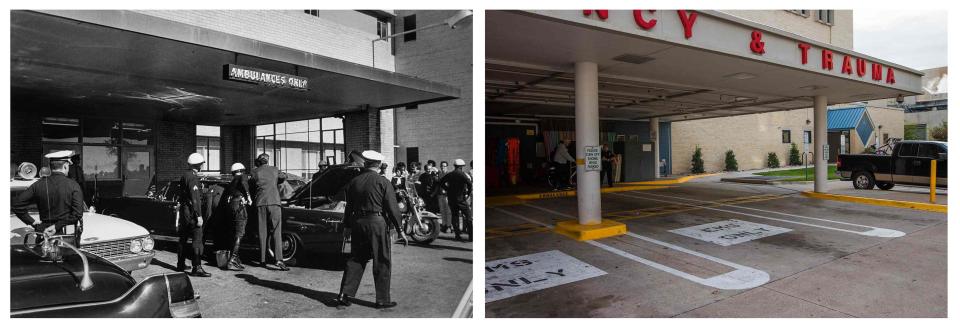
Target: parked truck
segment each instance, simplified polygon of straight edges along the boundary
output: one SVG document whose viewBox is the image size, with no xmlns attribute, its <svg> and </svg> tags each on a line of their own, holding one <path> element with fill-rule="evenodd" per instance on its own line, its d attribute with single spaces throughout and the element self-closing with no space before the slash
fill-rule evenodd
<svg viewBox="0 0 960 330">
<path fill-rule="evenodd" d="M 844 180 L 851 180 L 855 189 L 871 189 L 875 186 L 886 191 L 893 188 L 895 184 L 928 186 L 930 182 L 932 160 L 936 160 L 936 186 L 941 187 L 947 187 L 947 143 L 936 141 L 901 141 L 893 146 L 892 152 L 888 155 L 862 154 L 839 154 L 837 160 L 837 174 Z"/>
</svg>

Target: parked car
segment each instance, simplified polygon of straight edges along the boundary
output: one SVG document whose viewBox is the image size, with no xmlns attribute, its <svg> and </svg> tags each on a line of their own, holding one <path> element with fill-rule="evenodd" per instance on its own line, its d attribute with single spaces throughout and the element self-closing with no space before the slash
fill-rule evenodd
<svg viewBox="0 0 960 330">
<path fill-rule="evenodd" d="M 154 256 L 154 240 L 145 228 L 129 221 L 119 218 L 91 212 L 83 212 L 83 229 L 79 248 L 113 263 L 128 272 L 146 268 L 151 262 Z M 11 201 L 23 191 L 38 180 L 35 179 L 13 179 L 11 183 Z M 23 229 L 32 231 L 32 227 L 28 226 L 11 213 L 10 218 L 10 232 Z M 29 214 L 35 218 L 39 218 L 35 205 Z M 14 244 L 21 242 L 10 242 Z"/>
<path fill-rule="evenodd" d="M 875 186 L 886 191 L 896 184 L 929 186 L 930 182 L 931 168 L 931 160 L 936 160 L 936 186 L 941 187 L 947 187 L 947 143 L 935 141 L 902 141 L 894 145 L 891 155 L 855 154 L 844 154 L 838 155 L 837 164 L 837 174 L 844 180 L 851 180 L 855 189 L 871 189 Z"/>
<path fill-rule="evenodd" d="M 361 166 L 344 164 L 332 166 L 320 176 L 297 189 L 281 206 L 282 228 L 282 260 L 290 262 L 304 251 L 322 254 L 343 254 L 349 251 L 348 234 L 343 223 L 345 204 L 342 191 L 347 182 L 361 172 Z M 146 228 L 156 239 L 177 240 L 177 219 L 176 215 L 177 199 L 180 189 L 178 182 L 169 182 L 159 189 L 151 188 L 157 194 L 147 197 L 100 197 L 98 208 L 101 213 L 129 219 Z M 205 239 L 208 244 L 221 245 L 224 241 L 216 238 L 227 238 L 233 235 L 230 219 L 219 214 L 218 204 L 224 187 L 230 182 L 231 176 L 205 176 L 200 179 L 204 192 L 204 204 L 202 208 L 208 221 L 204 227 Z M 256 207 L 250 207 L 248 214 L 249 218 L 242 248 L 259 248 L 258 225 Z M 271 255 L 275 252 L 270 250 L 267 254 Z"/>
<path fill-rule="evenodd" d="M 149 277 L 138 283 L 131 277 L 129 273 L 112 262 L 91 253 L 59 242 L 57 237 L 47 237 L 37 233 L 21 228 L 11 232 L 11 242 L 16 241 L 21 243 L 11 245 L 10 273 L 11 316 L 16 318 L 31 317 L 45 318 L 58 317 L 72 318 L 87 317 L 101 318 L 106 317 L 200 317 L 199 303 L 189 278 L 185 273 L 160 274 Z"/>
</svg>

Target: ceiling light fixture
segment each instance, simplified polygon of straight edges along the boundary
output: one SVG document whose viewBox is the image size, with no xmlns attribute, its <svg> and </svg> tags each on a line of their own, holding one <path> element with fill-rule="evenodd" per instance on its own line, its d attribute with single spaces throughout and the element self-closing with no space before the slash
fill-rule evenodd
<svg viewBox="0 0 960 330">
<path fill-rule="evenodd" d="M 753 74 L 745 72 L 740 72 L 738 73 L 730 74 L 723 77 L 726 78 L 741 80 L 743 80 L 750 79 L 758 77 L 757 76 Z"/>
</svg>

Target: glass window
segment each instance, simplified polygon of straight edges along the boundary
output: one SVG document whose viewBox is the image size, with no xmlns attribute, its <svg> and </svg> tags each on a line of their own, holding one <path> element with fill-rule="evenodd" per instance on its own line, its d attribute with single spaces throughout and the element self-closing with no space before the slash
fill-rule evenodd
<svg viewBox="0 0 960 330">
<path fill-rule="evenodd" d="M 323 143 L 335 143 L 335 135 L 334 131 L 323 131 Z"/>
<path fill-rule="evenodd" d="M 811 144 L 812 142 L 812 132 L 810 131 L 804 131 L 804 143 L 807 144 Z"/>
<path fill-rule="evenodd" d="M 273 135 L 274 133 L 274 125 L 272 124 L 269 124 L 265 125 L 258 125 L 256 128 L 256 135 L 259 136 L 264 136 Z"/>
<path fill-rule="evenodd" d="M 290 122 L 286 123 L 286 133 L 294 133 L 307 132 L 308 130 L 308 121 L 304 120 L 305 121 L 300 121 Z"/>
<path fill-rule="evenodd" d="M 220 172 L 220 137 L 213 137 L 197 136 L 197 153 L 201 154 L 205 158 L 206 162 L 201 169 L 203 171 Z"/>
<path fill-rule="evenodd" d="M 119 144 L 120 128 L 118 123 L 114 121 L 93 119 L 85 119 L 82 127 L 83 133 L 83 143 L 110 144 Z"/>
<path fill-rule="evenodd" d="M 344 131 L 342 130 L 336 130 L 336 138 L 335 143 L 339 144 L 343 144 L 344 142 Z"/>
<path fill-rule="evenodd" d="M 196 128 L 196 136 L 207 136 L 220 137 L 221 135 L 219 126 L 215 126 L 197 125 Z M 258 136 L 259 134 L 259 126 L 258 128 Z"/>
<path fill-rule="evenodd" d="M 112 146 L 83 146 L 82 150 L 83 154 L 83 172 L 86 180 L 96 180 L 119 179 L 119 160 L 118 147 Z"/>
<path fill-rule="evenodd" d="M 125 122 L 122 124 L 123 130 L 123 140 L 125 144 L 136 145 L 153 145 L 153 130 L 152 126 L 140 123 L 133 123 Z"/>
<path fill-rule="evenodd" d="M 935 145 L 931 144 L 920 144 L 919 146 L 918 157 L 934 158 L 938 158 L 938 153 L 941 152 L 939 147 Z"/>
<path fill-rule="evenodd" d="M 408 15 L 403 18 L 403 23 L 404 31 L 409 31 L 417 29 L 416 15 Z M 404 42 L 413 41 L 417 39 L 417 32 L 413 32 L 402 35 L 404 36 Z"/>
<path fill-rule="evenodd" d="M 41 123 L 42 125 L 42 142 L 64 142 L 79 143 L 80 130 L 79 119 L 75 118 L 55 118 L 50 117 L 46 118 L 43 118 Z"/>
<path fill-rule="evenodd" d="M 791 143 L 791 131 L 789 130 L 782 130 L 782 143 Z"/>
<path fill-rule="evenodd" d="M 322 130 L 340 129 L 344 128 L 343 127 L 343 119 L 338 117 L 327 117 L 322 119 Z"/>
<path fill-rule="evenodd" d="M 915 157 L 917 154 L 918 149 L 918 145 L 915 143 L 907 143 L 902 145 L 899 151 L 899 156 L 910 157 Z"/>
</svg>

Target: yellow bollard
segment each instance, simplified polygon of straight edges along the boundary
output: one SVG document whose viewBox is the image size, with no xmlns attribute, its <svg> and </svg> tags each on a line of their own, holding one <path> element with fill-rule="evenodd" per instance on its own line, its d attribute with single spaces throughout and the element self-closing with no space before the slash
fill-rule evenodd
<svg viewBox="0 0 960 330">
<path fill-rule="evenodd" d="M 930 182 L 930 203 L 936 203 L 936 186 L 937 160 L 931 160 L 931 164 L 930 169 L 931 167 Z"/>
</svg>

